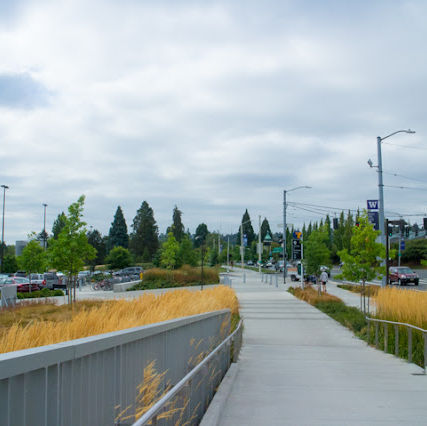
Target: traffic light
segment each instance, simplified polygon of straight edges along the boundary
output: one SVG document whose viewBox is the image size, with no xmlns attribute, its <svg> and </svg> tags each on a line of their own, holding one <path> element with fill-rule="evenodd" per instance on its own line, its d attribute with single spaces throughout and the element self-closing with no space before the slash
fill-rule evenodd
<svg viewBox="0 0 427 426">
<path fill-rule="evenodd" d="M 423 222 L 424 230 L 427 230 L 427 218 L 423 218 Z"/>
<path fill-rule="evenodd" d="M 360 226 L 360 223 L 358 222 L 356 222 L 355 226 L 358 227 Z"/>
<path fill-rule="evenodd" d="M 333 229 L 336 230 L 338 229 L 338 220 L 337 218 L 333 218 Z M 426 219 L 427 221 L 427 218 Z"/>
<path fill-rule="evenodd" d="M 408 226 L 407 225 L 405 232 L 406 230 L 406 236 L 408 239 L 410 231 L 410 227 Z"/>
<path fill-rule="evenodd" d="M 389 236 L 391 237 L 393 233 L 392 231 L 392 227 L 391 226 L 387 226 L 387 231 Z"/>
</svg>

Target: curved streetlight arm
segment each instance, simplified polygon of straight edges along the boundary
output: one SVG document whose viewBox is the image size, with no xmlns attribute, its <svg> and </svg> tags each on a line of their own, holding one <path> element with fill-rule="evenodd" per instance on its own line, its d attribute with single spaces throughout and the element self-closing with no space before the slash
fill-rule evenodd
<svg viewBox="0 0 427 426">
<path fill-rule="evenodd" d="M 416 133 L 416 132 L 409 129 L 407 130 L 399 130 L 395 132 L 394 132 L 387 136 L 382 138 L 381 137 L 377 137 L 382 141 L 398 133 Z"/>
<path fill-rule="evenodd" d="M 283 258 L 284 262 L 283 275 L 283 282 L 286 283 L 287 269 L 286 248 L 287 245 L 286 236 L 287 225 L 286 220 L 286 212 L 287 208 L 286 193 L 289 192 L 299 189 L 303 188 L 307 189 L 311 189 L 313 187 L 307 186 L 301 186 L 288 190 L 284 190 L 283 211 Z"/>
</svg>

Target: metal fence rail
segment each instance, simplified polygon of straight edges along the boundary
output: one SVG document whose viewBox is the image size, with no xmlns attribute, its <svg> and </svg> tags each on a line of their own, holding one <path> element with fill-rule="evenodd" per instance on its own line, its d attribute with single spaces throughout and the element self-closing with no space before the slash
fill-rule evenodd
<svg viewBox="0 0 427 426">
<path fill-rule="evenodd" d="M 178 412 L 180 420 L 186 424 L 198 424 L 206 410 L 207 406 L 214 396 L 214 389 L 222 380 L 230 365 L 231 355 L 233 356 L 233 362 L 237 362 L 238 355 L 240 351 L 242 340 L 242 319 L 235 331 L 229 336 L 204 359 L 196 367 L 171 389 L 131 426 L 142 426 L 151 421 L 151 425 L 158 425 L 158 418 L 166 409 L 167 405 L 175 397 L 181 398 L 184 395 L 183 407 L 184 417 L 181 411 Z M 215 370 L 221 373 L 215 381 L 209 379 Z M 191 407 L 196 407 L 196 412 L 192 412 Z M 233 353 L 230 352 L 231 344 L 233 344 Z M 171 417 L 170 424 L 175 424 L 175 422 Z M 198 374 L 202 376 L 200 379 L 197 378 Z M 206 402 L 206 406 L 200 405 Z M 176 410 L 176 404 L 173 405 Z"/>
<path fill-rule="evenodd" d="M 144 369 L 151 361 L 156 361 L 155 368 L 160 373 L 166 372 L 164 377 L 165 383 L 169 381 L 173 385 L 177 383 L 193 368 L 191 360 L 202 354 L 207 354 L 229 334 L 230 326 L 230 310 L 222 310 L 101 335 L 32 349 L 0 354 L 0 424 L 6 426 L 16 426 L 27 425 L 35 426 L 114 425 L 120 413 L 128 407 L 127 415 L 134 415 L 137 386 L 143 382 Z"/>
<path fill-rule="evenodd" d="M 408 362 L 412 363 L 412 351 L 413 347 L 412 330 L 416 330 L 421 332 L 423 336 L 424 343 L 423 356 L 424 359 L 423 364 L 424 370 L 424 374 L 426 374 L 427 364 L 427 330 L 420 328 L 410 324 L 377 319 L 366 317 L 368 323 L 367 334 L 368 343 L 370 339 L 370 324 L 372 321 L 375 325 L 375 345 L 378 350 L 379 348 L 379 324 L 382 323 L 384 330 L 384 352 L 388 353 L 388 325 L 394 325 L 395 335 L 395 356 L 399 356 L 399 327 L 406 327 L 408 334 Z"/>
</svg>

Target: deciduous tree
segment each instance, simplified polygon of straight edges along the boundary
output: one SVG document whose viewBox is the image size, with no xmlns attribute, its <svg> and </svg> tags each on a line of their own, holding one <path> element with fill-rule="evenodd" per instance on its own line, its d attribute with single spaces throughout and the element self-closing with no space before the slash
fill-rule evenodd
<svg viewBox="0 0 427 426">
<path fill-rule="evenodd" d="M 52 267 L 62 271 L 68 276 L 69 280 L 73 283 L 74 295 L 74 303 L 76 299 L 76 278 L 79 272 L 83 267 L 86 260 L 93 259 L 96 255 L 96 249 L 89 244 L 86 232 L 86 224 L 82 219 L 85 196 L 81 195 L 77 202 L 70 205 L 68 209 L 68 214 L 63 221 L 63 226 L 56 240 L 51 242 L 48 252 L 48 256 L 49 262 Z M 68 300 L 71 302 L 71 298 Z"/>
</svg>

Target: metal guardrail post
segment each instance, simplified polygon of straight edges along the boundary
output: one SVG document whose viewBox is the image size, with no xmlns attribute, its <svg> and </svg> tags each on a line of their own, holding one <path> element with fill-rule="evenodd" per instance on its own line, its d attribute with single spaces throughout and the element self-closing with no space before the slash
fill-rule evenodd
<svg viewBox="0 0 427 426">
<path fill-rule="evenodd" d="M 423 361 L 424 369 L 424 374 L 426 374 L 427 358 L 427 334 L 425 333 L 423 333 L 424 343 L 424 363 Z"/>
<path fill-rule="evenodd" d="M 412 362 L 412 329 L 407 327 L 408 333 L 408 362 Z"/>
<path fill-rule="evenodd" d="M 370 326 L 371 322 L 368 317 L 367 319 L 366 317 L 367 321 L 367 343 L 369 346 L 370 336 Z"/>
<path fill-rule="evenodd" d="M 375 344 L 377 350 L 378 348 L 378 324 L 379 323 L 375 322 Z"/>
<path fill-rule="evenodd" d="M 394 325 L 395 331 L 395 356 L 398 356 L 399 354 L 399 327 L 398 325 Z"/>
<path fill-rule="evenodd" d="M 261 276 L 261 281 L 264 282 L 264 273 L 262 273 Z"/>
<path fill-rule="evenodd" d="M 276 283 L 276 288 L 278 288 L 278 275 L 275 275 Z"/>
<path fill-rule="evenodd" d="M 243 283 L 246 283 L 246 274 L 243 274 Z"/>
<path fill-rule="evenodd" d="M 270 285 L 272 285 L 272 276 L 270 273 Z"/>
<path fill-rule="evenodd" d="M 388 324 L 386 323 L 384 323 L 384 352 L 387 353 L 388 351 Z"/>
</svg>

